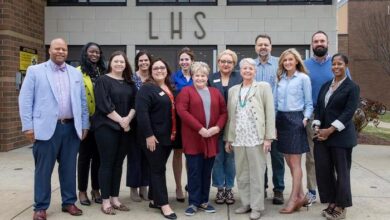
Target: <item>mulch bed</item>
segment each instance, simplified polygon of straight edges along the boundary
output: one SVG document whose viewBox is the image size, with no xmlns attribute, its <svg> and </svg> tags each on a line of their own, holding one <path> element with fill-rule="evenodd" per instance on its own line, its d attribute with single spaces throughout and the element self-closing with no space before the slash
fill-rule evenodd
<svg viewBox="0 0 390 220">
<path fill-rule="evenodd" d="M 371 135 L 362 133 L 360 133 L 358 137 L 358 144 L 362 144 L 377 145 L 389 145 L 390 147 L 390 140 L 388 140 Z"/>
</svg>

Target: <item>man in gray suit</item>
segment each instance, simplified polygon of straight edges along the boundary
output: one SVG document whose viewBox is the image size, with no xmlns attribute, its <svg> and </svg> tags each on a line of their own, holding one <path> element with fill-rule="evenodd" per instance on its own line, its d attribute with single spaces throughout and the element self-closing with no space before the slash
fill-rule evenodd
<svg viewBox="0 0 390 220">
<path fill-rule="evenodd" d="M 82 75 L 77 69 L 65 63 L 68 53 L 67 44 L 62 38 L 52 40 L 49 48 L 50 60 L 38 65 L 30 66 L 27 71 L 19 96 L 19 108 L 22 125 L 22 130 L 27 138 L 33 143 L 33 153 L 35 164 L 34 187 L 34 220 L 42 220 L 46 219 L 46 210 L 50 206 L 51 188 L 51 176 L 56 160 L 59 163 L 58 170 L 60 182 L 62 201 L 62 211 L 70 213 L 72 215 L 82 215 L 82 210 L 78 209 L 74 204 L 77 200 L 76 191 L 76 159 L 79 148 L 80 140 L 85 138 L 89 129 L 88 113 L 84 85 Z"/>
</svg>

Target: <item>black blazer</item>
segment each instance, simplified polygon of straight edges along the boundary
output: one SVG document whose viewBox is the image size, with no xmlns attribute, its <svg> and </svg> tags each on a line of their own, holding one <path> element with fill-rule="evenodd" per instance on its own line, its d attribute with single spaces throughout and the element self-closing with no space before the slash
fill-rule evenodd
<svg viewBox="0 0 390 220">
<path fill-rule="evenodd" d="M 242 78 L 239 72 L 233 71 L 230 76 L 227 88 L 227 89 L 224 94 L 224 90 L 222 85 L 221 74 L 220 72 L 216 72 L 209 76 L 208 83 L 209 86 L 217 88 L 225 98 L 225 102 L 227 103 L 228 99 L 228 90 L 233 86 L 241 83 L 242 82 Z"/>
<path fill-rule="evenodd" d="M 341 131 L 336 131 L 330 135 L 326 141 L 324 141 L 325 145 L 332 147 L 336 147 L 351 148 L 357 145 L 357 134 L 355 130 L 354 124 L 352 120 L 354 114 L 358 106 L 359 100 L 360 90 L 357 84 L 354 83 L 351 79 L 347 77 L 343 83 L 338 87 L 330 97 L 327 105 L 325 108 L 325 96 L 332 82 L 332 80 L 329 81 L 322 86 L 320 90 L 317 102 L 317 106 L 315 110 L 315 120 L 319 120 L 321 124 L 320 128 L 327 128 L 331 126 L 331 123 L 337 120 L 344 124 L 345 128 Z"/>
<path fill-rule="evenodd" d="M 160 145 L 168 146 L 172 144 L 171 140 L 172 118 L 171 107 L 172 105 L 168 95 L 158 86 L 151 83 L 145 83 L 140 89 L 137 94 L 136 99 L 136 105 L 137 131 L 137 140 L 140 145 L 146 146 L 146 138 L 154 135 L 157 139 Z"/>
</svg>

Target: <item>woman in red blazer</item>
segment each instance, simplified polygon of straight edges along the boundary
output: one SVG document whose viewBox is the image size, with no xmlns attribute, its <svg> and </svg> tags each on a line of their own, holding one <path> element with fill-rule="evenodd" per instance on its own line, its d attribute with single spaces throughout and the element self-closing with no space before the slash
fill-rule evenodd
<svg viewBox="0 0 390 220">
<path fill-rule="evenodd" d="M 189 207 L 185 210 L 185 214 L 190 216 L 195 214 L 198 209 L 211 213 L 216 211 L 208 202 L 211 180 L 211 173 L 215 157 L 218 152 L 217 144 L 219 133 L 225 125 L 227 118 L 227 111 L 224 99 L 220 92 L 215 88 L 211 87 L 207 87 L 208 76 L 210 69 L 206 63 L 200 62 L 194 62 L 191 67 L 193 86 L 188 86 L 182 89 L 176 100 L 176 108 L 182 122 L 182 133 L 183 151 L 186 157 L 187 166 L 189 201 Z"/>
</svg>

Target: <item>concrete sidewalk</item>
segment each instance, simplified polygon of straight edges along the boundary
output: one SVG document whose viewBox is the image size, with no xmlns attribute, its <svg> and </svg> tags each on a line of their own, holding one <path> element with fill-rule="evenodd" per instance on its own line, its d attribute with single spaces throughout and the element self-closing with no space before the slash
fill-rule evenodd
<svg viewBox="0 0 390 220">
<path fill-rule="evenodd" d="M 351 177 L 353 200 L 354 206 L 348 209 L 347 218 L 355 220 L 373 219 L 378 220 L 390 220 L 390 146 L 360 145 L 354 149 Z M 33 183 L 34 163 L 30 147 L 26 147 L 0 154 L 0 219 L 32 219 L 33 211 L 32 207 L 33 201 Z M 66 219 L 73 220 L 92 219 L 96 220 L 101 219 L 164 219 L 157 210 L 148 208 L 148 202 L 136 203 L 131 201 L 129 197 L 129 190 L 125 185 L 125 175 L 123 175 L 120 196 L 122 202 L 131 208 L 131 212 L 119 212 L 114 216 L 103 215 L 98 204 L 87 207 L 77 204 L 85 213 L 77 218 L 61 212 L 61 203 L 57 169 L 56 167 L 52 179 L 52 197 L 51 206 L 47 211 L 48 219 Z M 212 204 L 216 207 L 217 212 L 213 214 L 199 212 L 193 217 L 184 216 L 184 210 L 187 204 L 175 202 L 175 188 L 171 166 L 171 157 L 167 165 L 167 177 L 170 202 L 179 219 L 187 219 L 198 220 L 203 219 L 234 220 L 249 219 L 248 215 L 235 215 L 233 210 L 240 205 L 237 189 L 234 189 L 237 202 L 232 206 Z M 318 202 L 307 210 L 302 208 L 300 212 L 289 215 L 282 215 L 277 212 L 282 206 L 272 205 L 272 201 L 269 197 L 266 201 L 266 208 L 261 219 L 297 219 L 301 220 L 324 219 L 319 212 L 326 207 Z M 285 197 L 287 198 L 291 189 L 291 180 L 288 168 L 286 168 L 285 180 L 286 184 Z M 215 198 L 216 188 L 211 188 L 210 201 Z M 268 191 L 268 195 L 272 198 L 272 182 L 271 187 Z M 186 182 L 185 174 L 182 183 Z M 271 162 L 268 157 L 268 165 Z"/>
</svg>

